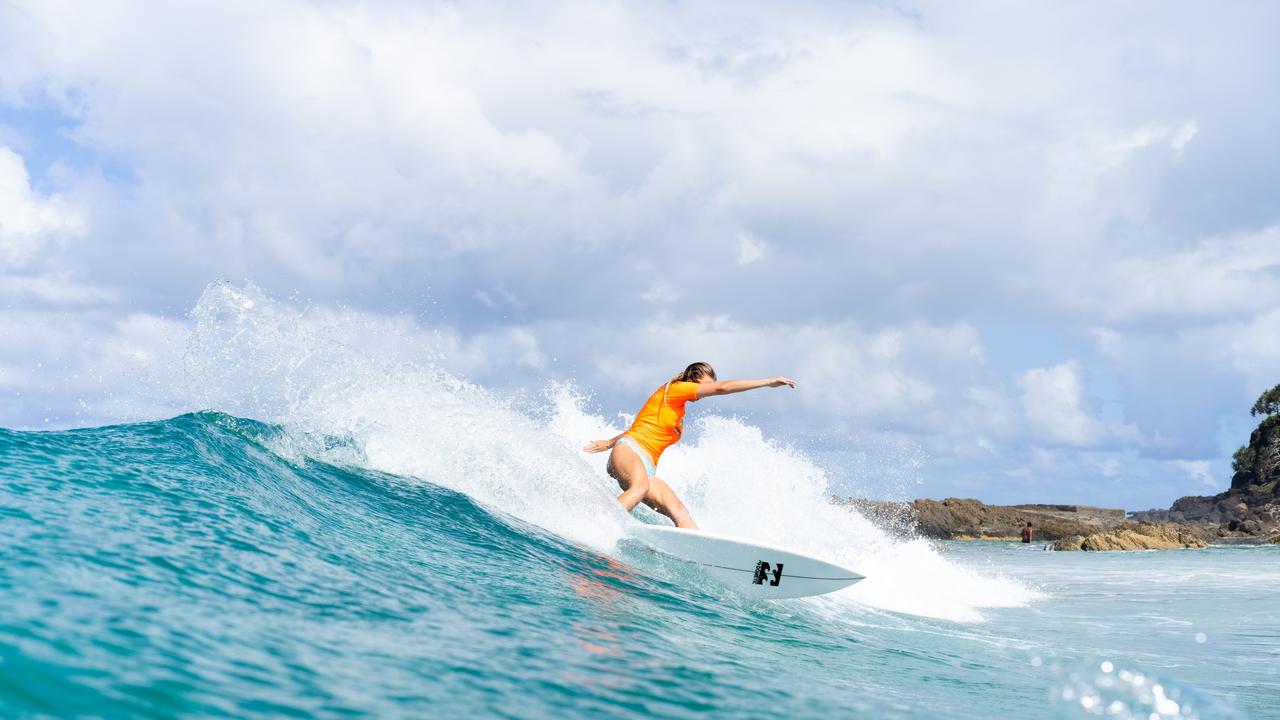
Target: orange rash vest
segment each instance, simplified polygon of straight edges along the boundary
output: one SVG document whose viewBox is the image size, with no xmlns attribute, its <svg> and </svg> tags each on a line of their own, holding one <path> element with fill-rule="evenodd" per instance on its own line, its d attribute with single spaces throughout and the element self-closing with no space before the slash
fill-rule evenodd
<svg viewBox="0 0 1280 720">
<path fill-rule="evenodd" d="M 687 402 L 697 400 L 698 383 L 679 381 L 659 388 L 646 400 L 626 434 L 632 438 L 649 453 L 655 466 L 664 450 L 680 439 L 683 429 L 683 422 Z"/>
</svg>

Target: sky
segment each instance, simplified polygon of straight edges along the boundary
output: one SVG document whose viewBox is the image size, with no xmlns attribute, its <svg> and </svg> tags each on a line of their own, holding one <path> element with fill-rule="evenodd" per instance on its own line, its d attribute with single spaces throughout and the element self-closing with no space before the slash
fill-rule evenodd
<svg viewBox="0 0 1280 720">
<path fill-rule="evenodd" d="M 0 427 L 47 429 L 166 417 L 187 408 L 156 386 L 192 326 L 191 310 L 211 281 L 253 285 L 269 296 L 400 321 L 441 338 L 443 364 L 498 393 L 522 394 L 569 381 L 604 415 L 633 411 L 653 387 L 695 359 L 712 362 L 723 377 L 794 376 L 799 389 L 727 399 L 713 411 L 738 415 L 825 463 L 838 489 L 877 497 L 976 497 L 993 502 L 1077 502 L 1142 509 L 1227 489 L 1232 451 L 1247 440 L 1252 400 L 1280 380 L 1280 85 L 1280 4 L 911 2 L 682 3 L 352 2 L 97 3 L 16 0 L 0 4 Z"/>
</svg>

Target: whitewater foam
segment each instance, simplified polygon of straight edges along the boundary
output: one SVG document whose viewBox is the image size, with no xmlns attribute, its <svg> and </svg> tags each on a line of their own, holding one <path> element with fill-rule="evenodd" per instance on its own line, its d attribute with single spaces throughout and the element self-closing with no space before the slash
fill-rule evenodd
<svg viewBox="0 0 1280 720">
<path fill-rule="evenodd" d="M 624 425 L 586 411 L 584 399 L 569 385 L 552 385 L 544 407 L 530 411 L 444 370 L 437 336 L 405 317 L 379 316 L 339 309 L 302 307 L 271 299 L 256 288 L 217 283 L 207 289 L 192 314 L 195 324 L 184 363 L 196 402 L 204 407 L 281 424 L 287 432 L 278 450 L 430 481 L 463 492 L 494 510 L 537 525 L 570 540 L 610 552 L 622 536 L 627 519 L 613 501 L 618 489 L 603 471 L 607 454 L 585 455 L 579 450 L 587 440 L 615 435 Z M 799 451 L 764 437 L 760 429 L 739 420 L 707 414 L 730 399 L 707 399 L 691 407 L 690 438 L 663 454 L 661 475 L 676 489 L 704 528 L 788 546 L 845 564 L 868 576 L 866 580 L 833 597 L 844 607 L 864 606 L 960 621 L 981 620 L 981 608 L 1026 604 L 1037 594 L 1014 581 L 983 575 L 947 560 L 926 540 L 891 536 L 849 507 L 831 503 L 827 474 Z"/>
<path fill-rule="evenodd" d="M 960 621 L 981 620 L 979 608 L 1017 606 L 1033 600 L 1038 594 L 1013 580 L 981 575 L 946 560 L 927 539 L 893 537 L 848 506 L 831 502 L 827 473 L 796 450 L 764 437 L 760 429 L 737 419 L 709 414 L 692 421 L 686 440 L 663 453 L 661 475 L 683 499 L 702 528 L 784 546 L 843 563 L 868 578 L 833 597 L 884 609 Z M 583 412 L 578 398 L 568 391 L 556 395 L 556 416 L 550 428 L 564 437 L 608 437 L 621 430 Z M 603 475 L 605 459 L 603 454 L 592 462 Z"/>
</svg>

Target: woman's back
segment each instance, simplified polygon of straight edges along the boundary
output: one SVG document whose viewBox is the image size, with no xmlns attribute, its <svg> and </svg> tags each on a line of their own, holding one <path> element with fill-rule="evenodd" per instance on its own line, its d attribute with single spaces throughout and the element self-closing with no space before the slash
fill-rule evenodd
<svg viewBox="0 0 1280 720">
<path fill-rule="evenodd" d="M 698 383 L 681 381 L 668 383 L 654 391 L 640 409 L 626 434 L 634 438 L 650 455 L 655 465 L 665 449 L 679 440 L 682 435 L 687 402 L 697 400 Z"/>
</svg>

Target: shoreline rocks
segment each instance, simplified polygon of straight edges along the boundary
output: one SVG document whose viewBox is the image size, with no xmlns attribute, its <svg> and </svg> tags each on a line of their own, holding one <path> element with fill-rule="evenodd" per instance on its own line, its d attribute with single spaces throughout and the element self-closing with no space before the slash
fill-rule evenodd
<svg viewBox="0 0 1280 720">
<path fill-rule="evenodd" d="M 1075 536 L 1054 541 L 1053 549 L 1063 551 L 1120 551 L 1199 548 L 1208 547 L 1208 543 L 1196 535 L 1176 525 L 1167 523 L 1130 522 L 1123 526 L 1110 531 L 1083 536 Z"/>
</svg>

